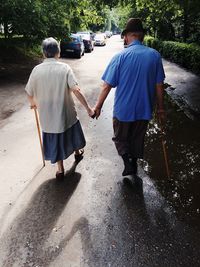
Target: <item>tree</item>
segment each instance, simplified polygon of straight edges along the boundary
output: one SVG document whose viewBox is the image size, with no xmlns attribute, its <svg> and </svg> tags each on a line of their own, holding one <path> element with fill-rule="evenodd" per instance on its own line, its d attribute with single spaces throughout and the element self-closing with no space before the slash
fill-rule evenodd
<svg viewBox="0 0 200 267">
<path fill-rule="evenodd" d="M 181 28 L 180 34 L 183 38 L 184 41 L 187 41 L 188 39 L 192 41 L 193 38 L 196 39 L 195 37 L 197 37 L 200 35 L 198 29 L 200 30 L 200 4 L 199 0 L 177 0 L 176 2 L 179 6 L 180 11 L 181 13 L 179 23 L 182 27 Z M 200 42 L 200 38 L 196 38 L 199 40 L 194 40 Z"/>
<path fill-rule="evenodd" d="M 48 36 L 52 36 L 60 38 L 70 32 L 75 32 L 79 30 L 86 30 L 91 29 L 96 31 L 98 30 L 123 29 L 128 18 L 133 17 L 140 17 L 143 21 L 150 34 L 161 39 L 170 40 L 176 39 L 181 40 L 200 43 L 200 0 L 80 0 L 5 0 L 7 1 L 0 0 L 0 26 L 3 25 L 5 38 L 10 38 L 14 35 L 21 35 L 30 40 L 40 40 Z"/>
<path fill-rule="evenodd" d="M 93 0 L 84 0 L 80 1 L 76 0 L 37 0 L 9 0 L 5 1 L 1 0 L 0 11 L 0 24 L 3 24 L 6 38 L 11 37 L 14 35 L 23 35 L 25 38 L 33 40 L 40 40 L 47 36 L 53 36 L 59 38 L 71 31 L 76 31 L 82 29 L 88 29 L 89 26 L 93 24 L 101 24 L 105 21 L 100 11 L 99 13 L 97 6 L 101 3 L 97 3 Z"/>
<path fill-rule="evenodd" d="M 119 4 L 110 11 L 110 15 L 112 24 L 113 26 L 118 28 L 122 30 L 124 28 L 127 21 L 129 19 L 132 14 L 133 7 L 132 4 L 128 3 L 130 4 Z"/>
<path fill-rule="evenodd" d="M 6 1 L 1 1 L 0 4 L 0 24 L 3 25 L 4 30 L 4 34 L 5 38 L 8 38 L 9 34 L 9 29 L 12 23 L 13 11 L 14 2 L 12 0 L 8 0 Z"/>
<path fill-rule="evenodd" d="M 64 12 L 65 6 L 61 0 L 53 0 L 49 1 L 45 0 L 8 0 L 9 1 L 2 2 L 0 8 L 0 23 L 2 23 L 4 27 L 5 37 L 10 37 L 15 34 L 18 35 L 22 35 L 26 38 L 39 40 L 45 36 L 51 35 L 56 36 L 60 36 L 64 32 L 66 12 Z M 8 33 L 8 27 L 11 30 Z"/>
<path fill-rule="evenodd" d="M 81 1 L 71 0 L 67 2 L 67 6 L 66 8 L 68 15 L 69 20 L 70 30 L 71 31 L 75 32 L 81 29 L 83 30 L 87 30 L 90 26 L 90 25 L 95 24 L 97 25 L 102 23 L 103 22 L 103 18 L 101 17 L 101 13 L 99 13 L 94 3 L 94 1 L 90 0 L 83 0 Z"/>
<path fill-rule="evenodd" d="M 150 34 L 151 32 L 154 36 L 155 37 L 159 36 L 163 39 L 169 39 L 169 35 L 173 40 L 174 36 L 173 21 L 175 20 L 176 16 L 177 8 L 177 4 L 174 3 L 174 0 L 158 0 L 154 1 L 150 0 L 142 1 L 144 0 L 136 0 L 136 8 L 139 13 L 140 16 L 145 20 L 146 24 L 146 28 L 147 28 Z"/>
</svg>

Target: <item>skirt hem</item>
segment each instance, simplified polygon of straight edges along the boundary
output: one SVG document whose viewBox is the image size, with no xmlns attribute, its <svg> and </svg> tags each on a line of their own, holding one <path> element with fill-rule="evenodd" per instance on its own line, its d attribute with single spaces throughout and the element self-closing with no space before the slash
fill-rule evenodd
<svg viewBox="0 0 200 267">
<path fill-rule="evenodd" d="M 69 157 L 77 150 L 83 149 L 86 145 L 85 143 L 85 145 L 75 149 L 70 153 L 67 155 L 66 155 L 59 159 L 59 158 L 55 161 L 50 158 L 45 157 L 45 161 L 51 161 L 51 164 L 54 164 L 58 162 L 58 161 L 65 160 Z"/>
<path fill-rule="evenodd" d="M 78 120 L 72 127 L 68 129 L 64 132 L 59 134 L 49 133 L 44 133 L 43 131 L 43 140 L 44 152 L 45 160 L 49 161 L 53 164 L 61 160 L 64 160 L 68 158 L 73 152 L 82 148 L 85 147 L 86 143 L 85 139 L 80 122 Z"/>
</svg>

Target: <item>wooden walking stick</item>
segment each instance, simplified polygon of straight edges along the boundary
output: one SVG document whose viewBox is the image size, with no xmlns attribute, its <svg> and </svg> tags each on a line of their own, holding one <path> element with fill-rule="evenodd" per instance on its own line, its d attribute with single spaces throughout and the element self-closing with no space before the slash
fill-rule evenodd
<svg viewBox="0 0 200 267">
<path fill-rule="evenodd" d="M 34 106 L 35 107 L 31 107 L 31 109 L 34 109 L 35 116 L 36 122 L 38 133 L 40 143 L 41 153 L 42 153 L 43 167 L 45 167 L 44 151 L 43 148 L 41 134 L 39 120 L 37 110 L 38 109 Z"/>
<path fill-rule="evenodd" d="M 159 123 L 161 132 L 161 140 L 163 152 L 165 164 L 167 176 L 169 180 L 170 177 L 169 163 L 168 158 L 166 144 L 166 140 L 164 140 L 165 133 L 164 132 L 161 119 L 159 117 L 158 119 Z"/>
</svg>

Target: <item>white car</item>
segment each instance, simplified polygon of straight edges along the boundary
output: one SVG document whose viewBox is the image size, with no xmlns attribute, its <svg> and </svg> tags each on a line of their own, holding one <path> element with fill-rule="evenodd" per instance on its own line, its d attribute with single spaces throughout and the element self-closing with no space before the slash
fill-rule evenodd
<svg viewBox="0 0 200 267">
<path fill-rule="evenodd" d="M 112 32 L 110 31 L 105 31 L 106 37 L 109 38 L 112 36 Z"/>
<path fill-rule="evenodd" d="M 104 35 L 105 34 L 96 34 L 94 38 L 94 45 L 97 46 L 105 46 L 106 44 L 106 39 Z"/>
</svg>

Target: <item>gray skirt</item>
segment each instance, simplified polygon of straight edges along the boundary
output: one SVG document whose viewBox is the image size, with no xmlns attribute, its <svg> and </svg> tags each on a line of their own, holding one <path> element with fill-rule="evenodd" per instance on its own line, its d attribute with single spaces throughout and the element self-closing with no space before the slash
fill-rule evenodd
<svg viewBox="0 0 200 267">
<path fill-rule="evenodd" d="M 67 159 L 72 153 L 76 150 L 82 149 L 86 144 L 85 138 L 83 132 L 81 125 L 79 121 L 77 121 L 73 126 L 65 131 L 66 132 L 56 134 L 54 133 L 47 133 L 43 132 L 43 144 L 45 160 L 49 160 L 53 164 L 61 160 Z"/>
</svg>

